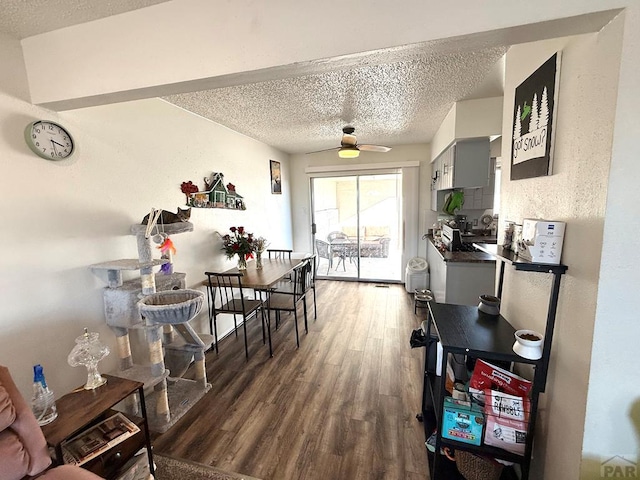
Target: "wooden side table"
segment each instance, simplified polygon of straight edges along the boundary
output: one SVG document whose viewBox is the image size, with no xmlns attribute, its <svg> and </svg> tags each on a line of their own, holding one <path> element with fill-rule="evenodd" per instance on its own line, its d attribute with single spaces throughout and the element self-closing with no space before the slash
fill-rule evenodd
<svg viewBox="0 0 640 480">
<path fill-rule="evenodd" d="M 81 387 L 65 395 L 56 401 L 58 417 L 55 421 L 42 427 L 43 432 L 48 445 L 54 449 L 57 464 L 64 464 L 62 446 L 64 442 L 114 413 L 112 408 L 119 403 L 135 393 L 139 394 L 140 411 L 143 418 L 130 418 L 140 427 L 141 431 L 81 466 L 107 479 L 116 477 L 120 470 L 135 454 L 139 449 L 146 445 L 150 473 L 154 475 L 154 468 L 151 443 L 144 397 L 144 383 L 109 375 L 103 375 L 107 380 L 106 384 L 93 390 L 86 390 Z"/>
</svg>

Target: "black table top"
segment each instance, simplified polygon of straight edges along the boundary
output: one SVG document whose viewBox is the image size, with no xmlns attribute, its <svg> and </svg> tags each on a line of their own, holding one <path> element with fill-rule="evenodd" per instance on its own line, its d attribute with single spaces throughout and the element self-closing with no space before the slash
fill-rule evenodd
<svg viewBox="0 0 640 480">
<path fill-rule="evenodd" d="M 472 357 L 481 357 L 487 359 L 510 361 L 525 363 L 537 363 L 538 361 L 527 360 L 515 353 L 512 348 L 515 341 L 515 330 L 507 320 L 501 316 L 488 315 L 478 310 L 478 306 L 467 306 L 429 302 L 429 307 L 442 347 L 454 353 L 464 353 Z"/>
</svg>

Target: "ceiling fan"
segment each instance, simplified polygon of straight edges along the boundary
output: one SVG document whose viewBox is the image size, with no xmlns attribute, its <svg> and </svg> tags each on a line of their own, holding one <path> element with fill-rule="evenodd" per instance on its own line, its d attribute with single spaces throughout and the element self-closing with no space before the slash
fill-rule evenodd
<svg viewBox="0 0 640 480">
<path fill-rule="evenodd" d="M 360 151 L 382 152 L 382 153 L 390 151 L 390 147 L 378 145 L 358 144 L 354 132 L 355 132 L 355 128 L 351 126 L 346 126 L 342 128 L 343 134 L 341 141 L 341 146 L 323 150 L 311 152 L 307 154 L 333 150 L 338 150 L 339 157 L 344 158 L 355 158 L 359 156 Z"/>
</svg>

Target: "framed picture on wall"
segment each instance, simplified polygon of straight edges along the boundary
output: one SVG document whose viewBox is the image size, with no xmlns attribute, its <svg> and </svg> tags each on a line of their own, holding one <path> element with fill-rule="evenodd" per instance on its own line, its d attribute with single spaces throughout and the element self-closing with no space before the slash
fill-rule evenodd
<svg viewBox="0 0 640 480">
<path fill-rule="evenodd" d="M 271 194 L 282 194 L 281 179 L 281 173 L 280 162 L 276 161 L 270 160 L 271 187 Z"/>
<path fill-rule="evenodd" d="M 552 169 L 554 132 L 559 80 L 560 52 L 557 52 L 526 79 L 515 89 L 511 160 L 511 171 L 510 180 L 516 180 L 547 175 L 551 175 Z"/>
</svg>

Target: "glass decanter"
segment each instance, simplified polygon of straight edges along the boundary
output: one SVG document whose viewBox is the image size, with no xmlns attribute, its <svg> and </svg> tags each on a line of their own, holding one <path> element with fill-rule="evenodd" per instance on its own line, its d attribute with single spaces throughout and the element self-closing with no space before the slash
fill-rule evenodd
<svg viewBox="0 0 640 480">
<path fill-rule="evenodd" d="M 84 388 L 88 390 L 94 389 L 105 384 L 108 380 L 101 376 L 97 368 L 98 362 L 107 356 L 110 352 L 109 348 L 99 341 L 99 334 L 95 332 L 89 332 L 85 327 L 84 334 L 75 339 L 76 344 L 68 356 L 68 364 L 73 367 L 81 365 L 87 367 L 87 381 Z"/>
</svg>

